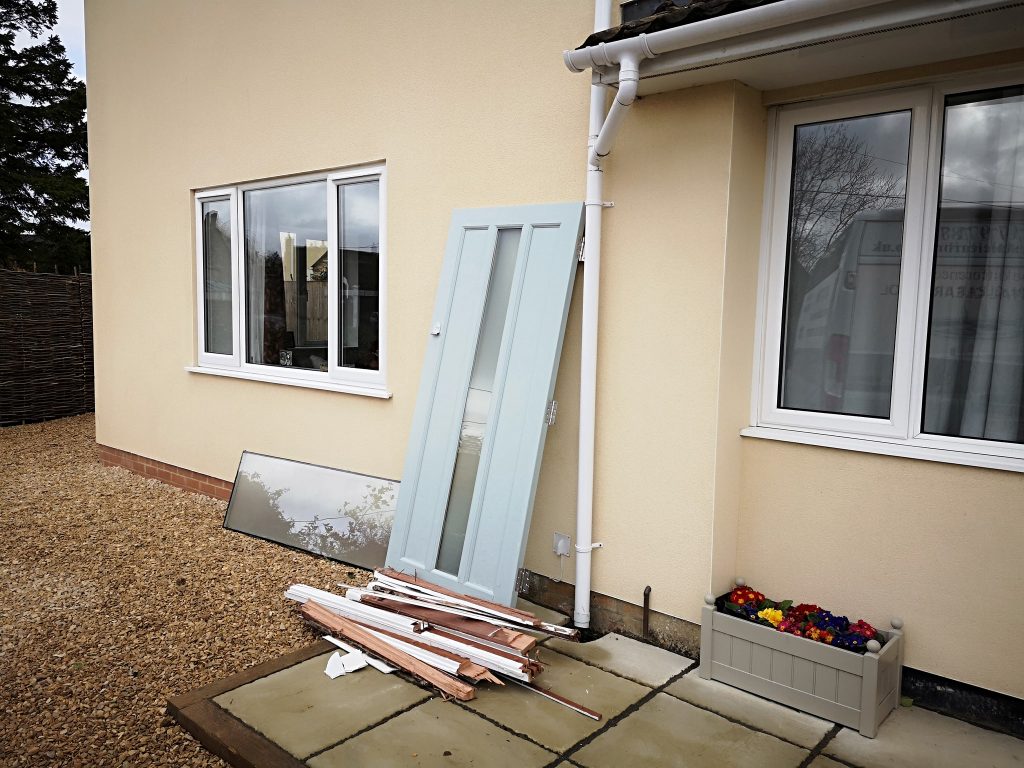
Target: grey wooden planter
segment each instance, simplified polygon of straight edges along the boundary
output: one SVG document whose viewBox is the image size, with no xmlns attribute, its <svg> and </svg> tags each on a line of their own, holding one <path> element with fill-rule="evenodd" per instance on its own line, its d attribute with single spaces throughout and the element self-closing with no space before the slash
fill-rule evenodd
<svg viewBox="0 0 1024 768">
<path fill-rule="evenodd" d="M 702 611 L 700 662 L 699 673 L 702 678 L 716 680 L 820 717 L 858 730 L 863 736 L 874 738 L 879 725 L 899 703 L 903 652 L 902 620 L 892 619 L 892 632 L 878 633 L 885 642 L 869 641 L 867 653 L 860 654 L 789 634 L 717 611 L 714 597 L 709 595 Z"/>
</svg>

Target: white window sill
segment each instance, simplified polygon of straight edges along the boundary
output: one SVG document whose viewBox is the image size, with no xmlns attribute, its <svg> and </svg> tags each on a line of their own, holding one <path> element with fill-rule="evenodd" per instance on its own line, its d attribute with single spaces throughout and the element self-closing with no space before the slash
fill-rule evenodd
<svg viewBox="0 0 1024 768">
<path fill-rule="evenodd" d="M 1013 457 L 959 450 L 951 444 L 948 448 L 914 442 L 870 437 L 856 437 L 784 428 L 756 426 L 744 428 L 740 432 L 741 436 L 795 443 L 877 454 L 1024 473 L 1024 459 Z"/>
<path fill-rule="evenodd" d="M 392 398 L 392 393 L 383 387 L 365 386 L 325 380 L 315 380 L 278 376 L 234 369 L 192 366 L 186 366 L 185 370 L 190 373 L 203 374 L 297 387 L 344 393 L 384 399 Z"/>
</svg>

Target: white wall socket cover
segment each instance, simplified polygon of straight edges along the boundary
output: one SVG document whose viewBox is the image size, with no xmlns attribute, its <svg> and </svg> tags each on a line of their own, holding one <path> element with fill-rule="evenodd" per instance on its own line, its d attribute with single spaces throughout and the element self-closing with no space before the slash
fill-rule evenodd
<svg viewBox="0 0 1024 768">
<path fill-rule="evenodd" d="M 568 535 L 556 532 L 553 536 L 553 550 L 556 555 L 561 556 L 568 556 L 570 552 L 570 538 Z"/>
</svg>

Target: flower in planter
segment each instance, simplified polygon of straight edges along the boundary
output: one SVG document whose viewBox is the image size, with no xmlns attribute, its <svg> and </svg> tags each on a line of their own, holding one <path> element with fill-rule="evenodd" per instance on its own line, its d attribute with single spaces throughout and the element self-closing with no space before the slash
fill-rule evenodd
<svg viewBox="0 0 1024 768">
<path fill-rule="evenodd" d="M 809 604 L 804 603 L 791 607 L 786 613 L 787 617 L 799 623 L 806 621 L 809 615 L 821 611 L 820 607 L 814 604 Z"/>
<path fill-rule="evenodd" d="M 834 636 L 831 632 L 813 625 L 811 625 L 806 628 L 804 637 L 827 644 L 831 644 Z"/>
<path fill-rule="evenodd" d="M 778 627 L 783 619 L 783 614 L 781 610 L 774 608 L 765 608 L 757 613 L 758 617 L 768 622 L 774 627 Z"/>
<path fill-rule="evenodd" d="M 849 629 L 850 623 L 847 617 L 843 616 L 836 616 L 826 610 L 822 610 L 817 613 L 815 617 L 809 617 L 808 620 L 814 625 L 824 630 L 830 631 L 834 633 L 844 633 Z"/>
<path fill-rule="evenodd" d="M 867 639 L 861 635 L 853 633 L 848 633 L 834 636 L 830 643 L 833 646 L 852 651 L 863 651 L 866 645 Z"/>
<path fill-rule="evenodd" d="M 877 632 L 872 625 L 863 620 L 858 620 L 858 621 L 850 625 L 850 632 L 863 637 L 865 641 L 876 638 Z"/>
<path fill-rule="evenodd" d="M 801 623 L 789 618 L 784 618 L 778 625 L 776 628 L 780 631 L 798 636 L 804 636 L 803 628 Z"/>
<path fill-rule="evenodd" d="M 737 605 L 742 606 L 752 603 L 756 605 L 766 600 L 765 595 L 748 587 L 743 586 L 734 588 L 728 597 L 728 601 Z"/>
</svg>

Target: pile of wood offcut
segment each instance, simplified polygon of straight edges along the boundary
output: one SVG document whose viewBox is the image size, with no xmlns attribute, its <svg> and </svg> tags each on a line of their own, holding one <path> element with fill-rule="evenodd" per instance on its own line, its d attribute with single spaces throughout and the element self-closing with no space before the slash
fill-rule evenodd
<svg viewBox="0 0 1024 768">
<path fill-rule="evenodd" d="M 543 622 L 531 613 L 451 591 L 389 568 L 375 571 L 374 577 L 365 588 L 346 588 L 342 595 L 299 584 L 291 586 L 284 596 L 300 603 L 303 617 L 333 635 L 326 638 L 350 654 L 335 661 L 340 674 L 368 663 L 383 672 L 393 671 L 393 665 L 417 677 L 452 698 L 467 702 L 475 697 L 475 685 L 484 682 L 500 685 L 515 683 L 598 721 L 601 715 L 534 683 L 544 668 L 536 652 L 537 641 L 547 635 L 578 641 L 578 630 Z M 355 650 L 340 638 L 360 647 Z"/>
</svg>

